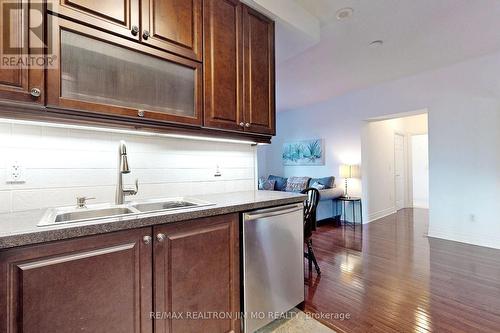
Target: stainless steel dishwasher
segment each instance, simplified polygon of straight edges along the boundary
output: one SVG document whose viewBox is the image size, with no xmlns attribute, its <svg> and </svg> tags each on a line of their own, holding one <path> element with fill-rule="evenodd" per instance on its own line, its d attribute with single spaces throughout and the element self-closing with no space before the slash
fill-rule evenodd
<svg viewBox="0 0 500 333">
<path fill-rule="evenodd" d="M 243 271 L 244 305 L 245 317 L 243 321 L 245 333 L 250 333 L 264 326 L 275 319 L 270 313 L 280 313 L 285 312 L 293 308 L 304 300 L 303 203 L 247 212 L 243 216 Z"/>
</svg>

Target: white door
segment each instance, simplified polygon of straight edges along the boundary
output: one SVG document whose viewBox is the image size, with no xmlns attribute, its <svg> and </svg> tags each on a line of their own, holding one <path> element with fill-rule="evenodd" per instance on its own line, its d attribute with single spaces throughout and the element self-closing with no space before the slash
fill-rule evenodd
<svg viewBox="0 0 500 333">
<path fill-rule="evenodd" d="M 395 134 L 394 141 L 394 148 L 395 164 L 394 169 L 395 191 L 395 205 L 397 210 L 404 208 L 405 204 L 405 193 L 406 189 L 405 182 L 405 143 L 404 136 L 400 134 Z"/>
</svg>

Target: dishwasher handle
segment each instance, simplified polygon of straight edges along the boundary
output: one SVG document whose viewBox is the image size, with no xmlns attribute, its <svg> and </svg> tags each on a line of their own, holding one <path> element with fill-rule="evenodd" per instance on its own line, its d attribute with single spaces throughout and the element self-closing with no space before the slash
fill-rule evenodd
<svg viewBox="0 0 500 333">
<path fill-rule="evenodd" d="M 297 204 L 290 206 L 278 207 L 250 212 L 244 214 L 244 219 L 245 221 L 249 221 L 258 219 L 271 217 L 295 212 L 301 210 L 303 210 L 303 204 Z"/>
</svg>

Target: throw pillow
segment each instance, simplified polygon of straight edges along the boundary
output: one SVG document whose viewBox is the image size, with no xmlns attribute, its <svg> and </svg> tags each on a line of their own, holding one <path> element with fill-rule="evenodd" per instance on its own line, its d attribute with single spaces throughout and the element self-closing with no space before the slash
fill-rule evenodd
<svg viewBox="0 0 500 333">
<path fill-rule="evenodd" d="M 286 187 L 286 191 L 289 192 L 301 192 L 302 190 L 306 189 L 310 179 L 309 177 L 291 177 L 287 179 Z"/>
<path fill-rule="evenodd" d="M 270 191 L 274 190 L 275 186 L 275 181 L 273 180 L 268 180 L 263 177 L 261 177 L 259 178 L 258 189 L 261 190 L 265 190 Z"/>
<path fill-rule="evenodd" d="M 318 183 L 325 186 L 326 189 L 333 188 L 335 187 L 334 180 L 335 182 L 335 177 L 332 176 L 330 177 L 314 178 L 310 180 L 310 184 Z"/>
<path fill-rule="evenodd" d="M 310 186 L 319 190 L 321 190 L 325 189 L 325 185 L 323 185 L 317 182 L 315 182 Z"/>
<path fill-rule="evenodd" d="M 278 191 L 285 191 L 287 182 L 287 178 L 271 175 L 268 178 L 268 180 L 274 180 L 275 182 L 275 190 Z"/>
</svg>

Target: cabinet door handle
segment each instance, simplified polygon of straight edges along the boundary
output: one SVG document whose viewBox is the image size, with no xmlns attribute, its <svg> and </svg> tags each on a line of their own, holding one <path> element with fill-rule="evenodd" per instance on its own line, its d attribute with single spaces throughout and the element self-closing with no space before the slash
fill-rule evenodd
<svg viewBox="0 0 500 333">
<path fill-rule="evenodd" d="M 31 96 L 36 97 L 40 97 L 41 95 L 41 90 L 38 88 L 32 88 L 30 91 Z"/>
<path fill-rule="evenodd" d="M 145 112 L 143 110 L 139 110 L 138 113 L 138 117 L 144 117 L 145 116 Z"/>
<path fill-rule="evenodd" d="M 161 233 L 157 234 L 156 238 L 158 242 L 163 242 L 166 238 L 165 234 Z"/>
<path fill-rule="evenodd" d="M 240 122 L 239 125 L 240 127 L 244 127 L 245 126 L 244 122 Z"/>
<path fill-rule="evenodd" d="M 148 39 L 150 35 L 149 31 L 145 30 L 144 31 L 142 36 L 144 40 L 147 40 Z"/>
<path fill-rule="evenodd" d="M 134 26 L 133 25 L 131 29 L 131 33 L 133 36 L 137 36 L 139 32 L 139 27 L 135 25 Z"/>
<path fill-rule="evenodd" d="M 245 126 L 247 128 L 249 128 L 251 126 L 250 123 L 246 123 Z"/>
<path fill-rule="evenodd" d="M 145 245 L 149 245 L 151 243 L 152 239 L 152 237 L 148 235 L 147 235 L 143 237 L 143 241 Z"/>
</svg>

